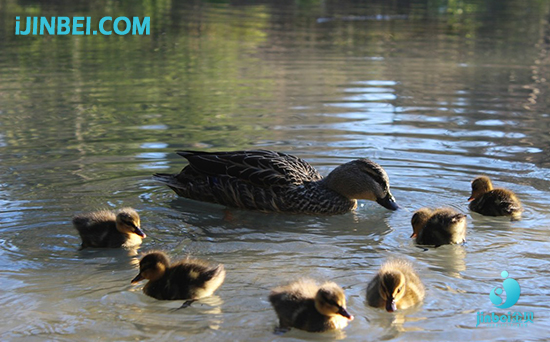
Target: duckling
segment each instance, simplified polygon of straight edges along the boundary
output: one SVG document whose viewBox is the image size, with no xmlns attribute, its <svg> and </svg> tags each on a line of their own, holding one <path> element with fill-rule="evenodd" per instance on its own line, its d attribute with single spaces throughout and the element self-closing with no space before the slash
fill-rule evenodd
<svg viewBox="0 0 550 342">
<path fill-rule="evenodd" d="M 225 205 L 231 207 L 264 211 L 309 214 L 343 214 L 356 209 L 358 199 L 372 200 L 390 210 L 396 210 L 398 206 L 390 191 L 388 176 L 382 167 L 369 159 L 358 159 L 339 166 L 324 178 L 307 162 L 294 156 L 274 151 L 257 150 L 251 151 L 217 152 L 181 151 L 177 153 L 187 159 L 190 163 L 178 174 L 155 174 L 154 179 L 167 185 L 180 196 L 196 200 Z"/>
<path fill-rule="evenodd" d="M 131 208 L 121 208 L 116 215 L 111 211 L 104 210 L 95 212 L 77 215 L 73 218 L 72 222 L 82 239 L 81 249 L 89 247 L 108 248 L 129 247 L 138 246 L 146 236 L 140 227 L 140 218 L 137 212 Z"/>
<path fill-rule="evenodd" d="M 401 259 L 392 259 L 385 262 L 381 267 L 378 273 L 368 285 L 366 296 L 368 305 L 379 308 L 385 308 L 387 312 L 392 312 L 413 306 L 422 301 L 425 293 L 424 286 L 412 266 L 408 261 Z"/>
<path fill-rule="evenodd" d="M 466 231 L 466 215 L 457 212 L 449 208 L 441 208 L 434 211 L 428 208 L 421 208 L 415 212 L 411 220 L 413 231 L 411 238 L 416 238 L 416 243 L 422 245 L 435 245 L 436 247 L 445 244 L 458 244 L 465 241 Z"/>
<path fill-rule="evenodd" d="M 280 330 L 287 330 L 293 327 L 310 332 L 322 332 L 328 330 L 336 330 L 343 329 L 354 318 L 346 309 L 346 299 L 343 289 L 333 282 L 326 282 L 319 287 L 312 279 L 301 279 L 297 281 L 287 285 L 274 288 L 269 296 L 269 300 L 277 314 L 280 322 Z"/>
<path fill-rule="evenodd" d="M 510 216 L 512 220 L 519 220 L 523 211 L 521 203 L 514 193 L 509 190 L 501 188 L 494 189 L 490 178 L 485 176 L 481 176 L 474 179 L 472 183 L 472 192 L 470 197 L 468 200 L 470 201 L 469 208 L 473 211 L 486 216 Z"/>
<path fill-rule="evenodd" d="M 189 300 L 181 307 L 186 307 L 196 300 L 202 298 L 210 296 L 220 287 L 224 280 L 226 273 L 223 265 L 212 266 L 208 263 L 201 260 L 188 258 L 171 264 L 169 258 L 165 253 L 156 251 L 148 254 L 143 257 L 140 262 L 140 269 L 139 274 L 130 282 L 133 284 L 145 279 L 149 280 L 142 290 L 148 296 L 161 300 Z"/>
</svg>

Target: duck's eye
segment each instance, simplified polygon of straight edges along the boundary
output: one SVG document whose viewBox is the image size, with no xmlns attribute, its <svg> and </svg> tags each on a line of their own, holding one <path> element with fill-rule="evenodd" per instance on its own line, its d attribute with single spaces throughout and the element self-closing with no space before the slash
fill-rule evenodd
<svg viewBox="0 0 550 342">
<path fill-rule="evenodd" d="M 401 292 L 401 288 L 398 288 L 397 293 L 400 293 Z"/>
</svg>

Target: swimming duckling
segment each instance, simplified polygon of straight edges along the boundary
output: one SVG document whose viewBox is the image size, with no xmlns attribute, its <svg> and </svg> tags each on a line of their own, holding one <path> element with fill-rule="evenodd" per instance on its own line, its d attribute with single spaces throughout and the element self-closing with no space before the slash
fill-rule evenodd
<svg viewBox="0 0 550 342">
<path fill-rule="evenodd" d="M 77 230 L 82 239 L 81 249 L 88 247 L 111 248 L 138 246 L 146 236 L 140 227 L 140 218 L 137 212 L 131 208 L 121 208 L 116 215 L 111 211 L 104 210 L 95 212 L 77 215 L 72 220 L 74 226 Z"/>
<path fill-rule="evenodd" d="M 376 163 L 368 159 L 358 159 L 338 166 L 325 179 L 307 162 L 294 156 L 278 152 L 263 150 L 247 151 L 217 152 L 181 151 L 177 153 L 187 159 L 189 163 L 179 174 L 155 174 L 154 179 L 167 185 L 180 196 L 196 200 L 220 204 L 232 207 L 264 211 L 309 214 L 343 214 L 356 209 L 358 199 L 371 200 L 390 210 L 397 210 L 398 206 L 390 191 L 389 179 L 384 169 Z"/>
<path fill-rule="evenodd" d="M 494 189 L 490 178 L 485 176 L 481 176 L 474 179 L 472 183 L 472 190 L 471 197 L 467 200 L 471 201 L 468 207 L 473 211 L 486 216 L 510 216 L 512 220 L 519 220 L 523 211 L 521 203 L 514 193 L 509 190 L 501 188 Z"/>
<path fill-rule="evenodd" d="M 287 285 L 274 288 L 269 296 L 269 300 L 277 314 L 280 322 L 280 329 L 286 330 L 292 327 L 311 332 L 320 332 L 328 330 L 343 329 L 354 318 L 346 309 L 346 300 L 344 292 L 335 282 L 326 282 L 319 287 L 312 279 L 302 279 Z"/>
<path fill-rule="evenodd" d="M 379 308 L 385 308 L 387 312 L 392 312 L 398 309 L 405 309 L 417 304 L 423 300 L 425 292 L 423 284 L 411 265 L 408 261 L 401 259 L 392 259 L 383 263 L 378 273 L 368 285 L 366 298 L 367 298 L 368 305 Z"/>
<path fill-rule="evenodd" d="M 439 246 L 445 244 L 458 244 L 465 241 L 466 231 L 466 215 L 459 213 L 452 209 L 448 208 L 441 208 L 434 211 L 428 208 L 421 208 L 415 212 L 411 220 L 413 231 L 411 238 L 416 238 L 416 243 L 422 245 L 432 245 Z"/>
<path fill-rule="evenodd" d="M 130 282 L 133 284 L 145 279 L 149 280 L 142 290 L 147 295 L 160 300 L 188 300 L 182 307 L 188 306 L 195 300 L 212 295 L 221 285 L 225 278 L 226 273 L 223 265 L 220 264 L 214 267 L 202 260 L 188 258 L 184 260 L 170 264 L 169 256 L 162 252 L 151 252 L 143 257 L 140 262 L 140 269 L 139 274 Z"/>
</svg>

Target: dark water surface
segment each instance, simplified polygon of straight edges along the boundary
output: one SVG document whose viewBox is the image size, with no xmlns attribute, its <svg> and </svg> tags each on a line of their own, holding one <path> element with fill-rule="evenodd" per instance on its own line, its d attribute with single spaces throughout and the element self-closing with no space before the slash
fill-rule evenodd
<svg viewBox="0 0 550 342">
<path fill-rule="evenodd" d="M 550 25 L 550 1 L 265 1 L 66 1 L 0 0 L 0 323 L 1 340 L 156 340 L 238 340 L 242 341 L 301 340 L 402 341 L 547 340 L 550 323 L 550 115 L 548 95 Z M 232 210 L 177 198 L 169 189 L 150 180 L 154 172 L 179 172 L 185 162 L 173 152 L 178 149 L 223 150 L 265 148 L 291 153 L 306 159 L 326 175 L 334 166 L 364 156 L 379 162 L 389 174 L 393 194 L 403 209 L 391 212 L 373 203 L 361 202 L 357 212 L 334 217 L 269 214 Z M 272 333 L 277 321 L 267 299 L 270 287 L 301 276 L 335 280 L 346 289 L 349 310 L 357 318 L 341 333 L 315 334 L 293 331 L 281 337 Z M 140 286 L 130 285 L 140 252 L 165 248 L 173 258 L 189 254 L 226 265 L 227 281 L 214 296 L 174 313 L 181 302 L 161 302 L 144 296 Z M 138 250 L 77 250 L 80 241 L 70 222 L 72 215 L 88 210 L 132 206 L 139 211 L 148 237 Z M 151 36 L 14 36 L 14 16 L 101 16 L 151 16 Z M 422 306 L 394 314 L 365 306 L 365 287 L 385 258 L 400 255 L 414 262 L 428 290 Z M 412 212 L 420 207 L 446 205 L 468 214 L 468 240 L 465 246 L 449 246 L 423 251 L 410 241 Z M 469 213 L 467 206 L 471 180 L 478 174 L 490 175 L 496 184 L 514 190 L 527 208 L 522 221 L 516 222 Z M 503 269 L 519 282 L 522 294 L 517 304 L 508 310 L 497 309 L 490 303 L 489 292 L 502 283 Z M 534 322 L 522 327 L 476 326 L 477 312 L 534 312 Z"/>
</svg>

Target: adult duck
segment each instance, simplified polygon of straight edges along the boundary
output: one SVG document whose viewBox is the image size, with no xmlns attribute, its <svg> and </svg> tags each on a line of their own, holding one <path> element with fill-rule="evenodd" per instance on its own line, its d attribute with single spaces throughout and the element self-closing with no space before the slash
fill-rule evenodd
<svg viewBox="0 0 550 342">
<path fill-rule="evenodd" d="M 324 178 L 307 162 L 295 156 L 278 152 L 263 150 L 251 151 L 215 152 L 181 151 L 177 153 L 188 160 L 189 164 L 178 174 L 155 174 L 154 179 L 166 184 L 180 196 L 196 200 L 220 204 L 232 207 L 272 212 L 300 213 L 305 214 L 343 214 L 356 208 L 358 199 L 372 200 L 391 210 L 396 210 L 398 207 L 390 191 L 388 176 L 382 167 L 369 159 L 358 159 L 339 166 Z"/>
</svg>

